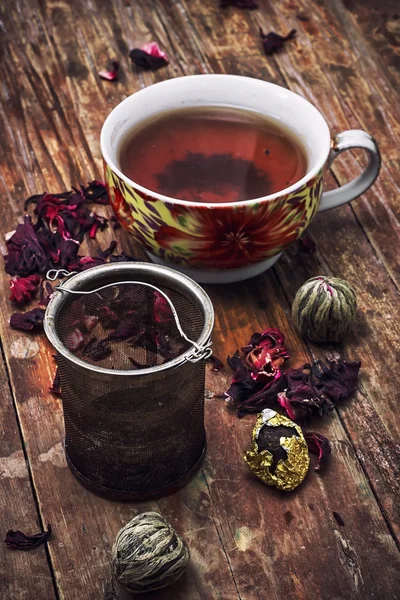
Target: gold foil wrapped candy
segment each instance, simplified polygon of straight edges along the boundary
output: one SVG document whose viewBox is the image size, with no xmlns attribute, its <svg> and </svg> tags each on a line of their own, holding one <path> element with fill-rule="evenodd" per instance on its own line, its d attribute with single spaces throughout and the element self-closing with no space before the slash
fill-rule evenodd
<svg viewBox="0 0 400 600">
<path fill-rule="evenodd" d="M 270 409 L 265 409 L 258 416 L 257 421 L 252 433 L 252 444 L 249 450 L 244 454 L 244 460 L 255 475 L 266 484 L 276 486 L 279 490 L 290 491 L 296 488 L 304 479 L 308 471 L 310 462 L 307 444 L 300 427 L 288 418 Z"/>
</svg>

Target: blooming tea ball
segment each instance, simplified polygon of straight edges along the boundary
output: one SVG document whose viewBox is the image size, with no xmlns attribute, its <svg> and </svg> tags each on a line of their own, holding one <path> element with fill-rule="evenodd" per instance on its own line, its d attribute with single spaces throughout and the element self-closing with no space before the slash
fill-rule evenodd
<svg viewBox="0 0 400 600">
<path fill-rule="evenodd" d="M 155 512 L 145 512 L 137 516 L 121 529 L 117 535 L 112 550 L 112 565 L 114 577 L 123 588 L 135 593 L 142 593 L 160 589 L 169 585 L 179 578 L 186 569 L 190 557 L 188 548 L 185 541 L 181 537 L 163 517 Z"/>
<path fill-rule="evenodd" d="M 244 459 L 251 470 L 263 483 L 274 486 L 283 491 L 292 491 L 303 481 L 308 471 L 310 462 L 308 447 L 300 426 L 288 418 L 267 407 L 258 415 L 257 421 L 252 433 L 252 443 L 250 449 L 244 453 Z"/>
<path fill-rule="evenodd" d="M 349 332 L 355 319 L 357 305 L 356 300 L 356 295 L 352 287 L 344 280 L 333 277 L 318 276 L 310 279 L 298 290 L 292 308 L 292 314 L 293 320 L 301 335 L 314 342 L 338 342 Z"/>
</svg>

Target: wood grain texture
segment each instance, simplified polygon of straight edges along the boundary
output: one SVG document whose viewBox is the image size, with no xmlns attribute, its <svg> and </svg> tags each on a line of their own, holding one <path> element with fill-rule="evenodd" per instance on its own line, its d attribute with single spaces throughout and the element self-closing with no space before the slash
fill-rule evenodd
<svg viewBox="0 0 400 600">
<path fill-rule="evenodd" d="M 367 35 L 366 4 L 334 2 L 260 2 L 260 11 L 219 10 L 216 0 L 157 0 L 150 5 L 129 0 L 103 1 L 17 0 L 14 11 L 1 4 L 0 120 L 4 134 L 0 147 L 1 233 L 11 230 L 23 213 L 23 198 L 45 189 L 55 191 L 100 175 L 99 130 L 110 108 L 132 92 L 164 78 L 203 72 L 238 73 L 285 85 L 307 97 L 320 108 L 335 132 L 352 126 L 370 129 L 383 148 L 385 165 L 377 186 L 351 205 L 317 217 L 311 229 L 320 251 L 311 257 L 292 247 L 271 272 L 239 286 L 208 287 L 216 312 L 214 347 L 221 358 L 241 347 L 254 330 L 279 325 L 286 335 L 293 367 L 310 358 L 343 355 L 364 361 L 360 389 L 355 398 L 326 419 L 316 422 L 314 427 L 332 439 L 334 452 L 329 468 L 321 477 L 310 471 L 305 483 L 293 494 L 276 493 L 254 480 L 241 459 L 249 443 L 254 416 L 239 421 L 218 396 L 228 387 L 229 371 L 207 372 L 206 415 L 209 451 L 203 470 L 180 492 L 157 502 L 130 505 L 105 501 L 83 490 L 67 469 L 62 448 L 63 426 L 61 403 L 46 393 L 54 371 L 51 349 L 41 336 L 24 336 L 8 328 L 10 305 L 4 293 L 0 299 L 0 333 L 43 523 L 52 522 L 55 534 L 48 549 L 61 599 L 100 599 L 108 579 L 111 542 L 120 527 L 141 510 L 159 510 L 187 540 L 193 557 L 188 572 L 176 585 L 150 598 L 171 600 L 336 599 L 397 599 L 400 568 L 399 535 L 398 435 L 396 382 L 399 355 L 398 240 L 398 99 L 389 54 L 381 51 L 385 41 L 395 54 L 393 39 L 384 32 L 379 48 Z M 292 327 L 289 308 L 296 289 L 309 277 L 322 273 L 347 278 L 356 287 L 360 306 L 358 326 L 344 347 L 305 346 Z M 127 56 L 129 49 L 154 39 L 169 53 L 170 65 L 154 74 L 133 70 Z M 261 54 L 257 26 L 285 33 L 295 25 L 299 37 L 277 56 L 268 59 Z M 326 182 L 330 187 L 355 176 L 365 157 L 345 155 Z M 121 61 L 121 80 L 111 84 L 100 80 L 96 74 L 114 56 Z M 44 597 L 30 592 L 23 579 L 15 598 Z M 118 238 L 125 251 L 134 248 L 126 235 L 119 232 Z M 107 230 L 99 241 L 104 248 L 113 232 Z M 332 516 L 336 510 L 346 522 L 341 528 Z M 1 272 L 1 289 L 7 289 L 7 278 Z M 88 242 L 93 251 L 99 242 Z M 372 10 L 381 14 L 377 2 Z"/>
<path fill-rule="evenodd" d="M 33 598 L 43 598 L 43 600 L 55 600 L 55 593 L 51 573 L 44 546 L 30 552 L 21 552 L 8 549 L 3 542 L 5 536 L 8 529 L 21 530 L 28 535 L 34 534 L 41 530 L 41 519 L 38 514 L 33 491 L 30 480 L 24 450 L 21 444 L 21 439 L 3 360 L 0 360 L 0 421 L 2 425 L 0 440 L 0 513 L 1 533 L 0 556 L 0 597 L 5 599 L 26 600 Z"/>
</svg>

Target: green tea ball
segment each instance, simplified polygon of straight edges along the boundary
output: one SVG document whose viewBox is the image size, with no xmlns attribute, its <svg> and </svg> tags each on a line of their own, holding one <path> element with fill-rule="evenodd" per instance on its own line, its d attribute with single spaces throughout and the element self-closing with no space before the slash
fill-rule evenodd
<svg viewBox="0 0 400 600">
<path fill-rule="evenodd" d="M 356 311 L 356 295 L 352 287 L 344 280 L 333 277 L 318 276 L 310 279 L 297 291 L 292 309 L 293 320 L 301 335 L 313 342 L 338 342 L 349 332 L 355 319 Z"/>
<path fill-rule="evenodd" d="M 189 561 L 189 551 L 185 542 L 181 537 L 163 517 L 155 512 L 144 512 L 133 519 L 119 531 L 112 548 L 112 566 L 115 579 L 125 589 L 135 593 L 141 593 L 153 591 L 168 586 L 180 577 L 185 570 Z"/>
</svg>

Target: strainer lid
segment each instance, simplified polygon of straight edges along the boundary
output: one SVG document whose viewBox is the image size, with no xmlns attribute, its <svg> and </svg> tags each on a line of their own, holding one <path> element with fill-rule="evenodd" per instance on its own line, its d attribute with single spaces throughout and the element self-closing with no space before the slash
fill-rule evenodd
<svg viewBox="0 0 400 600">
<path fill-rule="evenodd" d="M 76 367 L 99 374 L 119 376 L 144 376 L 175 368 L 187 361 L 196 360 L 210 355 L 210 338 L 214 320 L 214 311 L 209 297 L 199 285 L 188 277 L 172 269 L 147 263 L 124 262 L 97 266 L 72 276 L 61 284 L 52 297 L 47 308 L 44 321 L 45 332 L 56 351 Z M 99 288 L 122 288 L 122 282 L 136 282 L 135 286 L 143 284 L 143 289 L 155 288 L 168 297 L 170 292 L 175 299 L 184 301 L 196 311 L 201 319 L 196 319 L 200 324 L 191 335 L 186 335 L 192 326 L 185 311 L 180 315 L 175 315 L 179 329 L 189 343 L 165 363 L 143 368 L 110 368 L 109 364 L 94 364 L 70 350 L 64 333 L 65 328 L 60 327 L 71 304 L 71 298 L 95 298 L 93 291 Z"/>
</svg>

